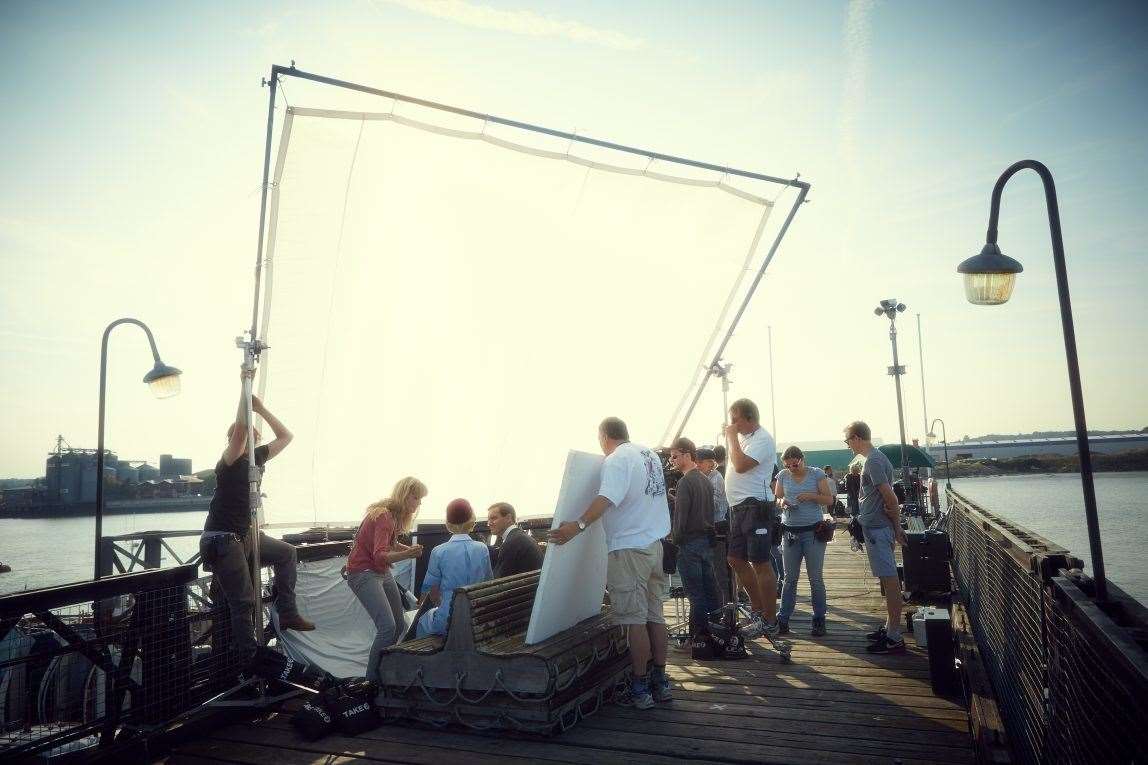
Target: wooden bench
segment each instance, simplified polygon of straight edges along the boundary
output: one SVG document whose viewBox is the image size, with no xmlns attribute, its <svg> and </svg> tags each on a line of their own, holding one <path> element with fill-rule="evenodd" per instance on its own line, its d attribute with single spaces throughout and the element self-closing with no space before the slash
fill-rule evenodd
<svg viewBox="0 0 1148 765">
<path fill-rule="evenodd" d="M 624 629 L 610 624 L 607 610 L 535 645 L 525 645 L 525 636 L 538 586 L 539 570 L 468 586 L 454 591 L 446 636 L 430 636 L 401 643 L 385 651 L 380 659 L 381 688 L 378 705 L 389 715 L 440 723 L 449 721 L 480 728 L 502 727 L 543 732 L 566 728 L 594 711 L 629 670 L 629 651 Z"/>
</svg>

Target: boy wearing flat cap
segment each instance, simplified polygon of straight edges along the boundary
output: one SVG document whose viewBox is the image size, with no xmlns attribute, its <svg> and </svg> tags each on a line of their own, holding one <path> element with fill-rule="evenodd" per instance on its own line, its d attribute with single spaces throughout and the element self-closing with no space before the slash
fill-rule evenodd
<svg viewBox="0 0 1148 765">
<path fill-rule="evenodd" d="M 493 575 L 488 548 L 481 542 L 472 539 L 469 535 L 475 524 L 475 515 L 470 503 L 465 499 L 460 498 L 451 501 L 446 510 L 446 528 L 453 533 L 449 540 L 432 550 L 421 590 L 437 606 L 429 610 L 419 619 L 417 633 L 418 638 L 433 634 L 446 635 L 450 606 L 455 589 L 491 579 Z"/>
</svg>

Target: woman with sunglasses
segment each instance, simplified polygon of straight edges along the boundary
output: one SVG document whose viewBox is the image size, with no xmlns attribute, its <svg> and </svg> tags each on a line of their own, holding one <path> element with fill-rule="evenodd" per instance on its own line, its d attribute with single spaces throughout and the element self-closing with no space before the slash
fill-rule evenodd
<svg viewBox="0 0 1148 765">
<path fill-rule="evenodd" d="M 803 559 L 810 582 L 813 606 L 812 636 L 823 636 L 826 631 L 827 594 L 823 574 L 824 562 L 827 543 L 817 538 L 816 527 L 824 521 L 824 508 L 831 506 L 835 498 L 824 470 L 806 467 L 803 452 L 796 446 L 790 446 L 783 454 L 785 469 L 779 472 L 774 485 L 774 492 L 782 512 L 783 534 L 783 555 L 785 575 L 780 609 L 778 615 L 780 635 L 789 632 L 788 622 L 794 611 L 801 564 Z"/>
</svg>

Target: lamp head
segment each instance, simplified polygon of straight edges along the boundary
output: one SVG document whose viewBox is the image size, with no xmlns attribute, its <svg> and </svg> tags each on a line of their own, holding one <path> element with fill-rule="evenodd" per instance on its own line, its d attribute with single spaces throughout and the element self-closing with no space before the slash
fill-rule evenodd
<svg viewBox="0 0 1148 765">
<path fill-rule="evenodd" d="M 1015 285 L 1016 275 L 1023 271 L 1023 267 L 1018 261 L 1003 254 L 995 243 L 986 243 L 980 253 L 962 262 L 958 267 L 958 273 L 963 274 L 966 296 L 969 302 L 978 305 L 999 305 L 1008 301 Z"/>
<path fill-rule="evenodd" d="M 935 445 L 937 438 L 934 432 L 931 431 L 926 434 L 926 442 L 927 446 L 931 447 Z"/>
<path fill-rule="evenodd" d="M 897 299 L 886 299 L 880 301 L 879 306 L 874 309 L 874 315 L 879 316 L 883 315 L 892 320 L 895 319 L 897 313 L 903 313 L 906 309 L 905 304 L 897 302 Z"/>
<path fill-rule="evenodd" d="M 168 398 L 179 394 L 181 386 L 179 377 L 182 372 L 178 369 L 167 365 L 157 360 L 152 370 L 147 373 L 143 379 L 157 398 Z"/>
</svg>

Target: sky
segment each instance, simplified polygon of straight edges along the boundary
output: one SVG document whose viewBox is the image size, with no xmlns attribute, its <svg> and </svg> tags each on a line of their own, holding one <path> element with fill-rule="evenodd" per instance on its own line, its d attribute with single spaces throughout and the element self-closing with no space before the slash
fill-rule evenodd
<svg viewBox="0 0 1148 765">
<path fill-rule="evenodd" d="M 1088 423 L 1094 430 L 1148 426 L 1146 335 L 1148 140 L 1145 135 L 1148 7 L 1140 3 L 1013 2 L 627 3 L 508 0 L 344 0 L 330 3 L 5 3 L 0 6 L 0 369 L 0 477 L 36 477 L 60 433 L 74 447 L 95 447 L 100 335 L 110 320 L 133 315 L 151 325 L 165 361 L 184 370 L 180 397 L 156 402 L 139 380 L 152 366 L 145 341 L 133 326 L 116 329 L 109 347 L 107 445 L 122 457 L 157 461 L 160 452 L 191 457 L 199 470 L 216 461 L 238 389 L 235 339 L 250 323 L 267 99 L 261 80 L 276 63 L 593 137 L 784 177 L 799 174 L 813 185 L 735 336 L 731 394 L 760 402 L 780 445 L 836 440 L 844 423 L 864 418 L 886 443 L 898 439 L 887 320 L 872 315 L 878 300 L 895 297 L 909 307 L 898 321 L 908 438 L 926 433 L 917 327 L 920 314 L 928 418 L 943 417 L 949 437 L 1072 428 L 1072 416 L 1043 194 L 1035 174 L 1018 175 L 1004 192 L 999 244 L 1025 267 L 1009 304 L 981 308 L 965 302 L 955 266 L 982 246 L 991 188 L 1002 169 L 1024 157 L 1049 165 L 1058 185 Z M 305 107 L 330 96 L 305 83 L 286 81 L 286 101 Z M 686 434 L 712 442 L 721 411 L 709 404 Z M 690 311 L 687 283 L 650 322 Z M 619 382 L 684 388 L 688 380 L 642 380 L 640 363 Z M 593 420 L 573 448 L 595 449 Z M 772 343 L 775 412 L 770 412 L 769 337 Z M 783 197 L 770 221 L 774 232 L 791 197 Z M 652 444 L 661 428 L 648 427 L 634 436 Z"/>
</svg>

